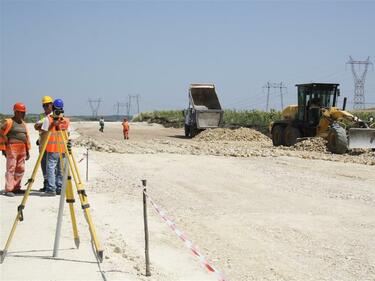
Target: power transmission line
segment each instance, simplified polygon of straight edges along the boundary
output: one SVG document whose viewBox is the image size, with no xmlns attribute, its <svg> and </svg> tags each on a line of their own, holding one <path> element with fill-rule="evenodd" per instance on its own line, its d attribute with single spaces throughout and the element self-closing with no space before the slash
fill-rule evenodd
<svg viewBox="0 0 375 281">
<path fill-rule="evenodd" d="M 116 110 L 117 120 L 120 120 L 120 108 L 124 108 L 126 109 L 127 117 L 129 114 L 129 110 L 128 103 L 118 102 L 114 105 L 114 106 Z"/>
<path fill-rule="evenodd" d="M 91 97 L 88 101 L 92 112 L 92 117 L 95 118 L 98 116 L 98 112 L 100 107 L 101 101 L 100 97 L 99 99 L 91 99 Z"/>
<path fill-rule="evenodd" d="M 136 103 L 136 104 L 133 105 L 136 106 L 136 111 L 138 115 L 140 112 L 140 105 L 139 101 L 140 99 L 140 95 L 136 94 L 138 95 L 128 95 L 128 115 L 129 115 L 133 112 L 135 112 L 135 110 L 132 111 L 132 100 L 134 99 Z"/>
<path fill-rule="evenodd" d="M 270 111 L 269 110 L 270 88 L 271 89 L 275 90 L 278 89 L 279 91 L 280 98 L 281 104 L 281 111 L 284 107 L 283 102 L 283 90 L 288 88 L 284 85 L 283 86 L 283 82 L 277 83 L 269 82 L 268 81 L 264 87 L 263 85 L 263 89 L 267 89 L 267 95 L 266 108 L 266 112 Z"/>
<path fill-rule="evenodd" d="M 353 109 L 364 109 L 365 107 L 365 92 L 364 87 L 366 76 L 368 70 L 368 66 L 373 64 L 370 61 L 370 57 L 369 57 L 364 61 L 355 61 L 350 55 L 349 57 L 349 61 L 345 64 L 350 64 L 354 80 L 354 102 Z M 358 74 L 356 69 L 355 68 L 356 65 L 359 72 L 361 70 L 361 66 L 364 66 L 364 69 L 361 74 Z"/>
</svg>

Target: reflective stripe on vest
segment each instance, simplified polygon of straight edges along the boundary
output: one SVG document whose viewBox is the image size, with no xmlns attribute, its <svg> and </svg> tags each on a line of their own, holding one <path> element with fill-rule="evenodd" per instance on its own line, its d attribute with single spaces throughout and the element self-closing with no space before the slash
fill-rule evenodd
<svg viewBox="0 0 375 281">
<path fill-rule="evenodd" d="M 52 116 L 48 116 L 50 123 L 50 131 L 51 133 L 49 138 L 48 141 L 46 149 L 47 152 L 58 152 L 65 153 L 65 147 L 63 139 L 60 131 L 56 131 L 56 129 L 54 125 L 53 124 L 54 121 Z M 67 118 L 65 118 L 61 121 L 59 121 L 60 123 L 60 129 L 63 130 L 67 130 L 71 121 Z"/>
</svg>

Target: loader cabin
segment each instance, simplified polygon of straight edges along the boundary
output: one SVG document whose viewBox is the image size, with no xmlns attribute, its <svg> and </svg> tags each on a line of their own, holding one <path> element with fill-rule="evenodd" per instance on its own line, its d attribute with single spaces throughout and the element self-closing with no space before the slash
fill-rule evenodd
<svg viewBox="0 0 375 281">
<path fill-rule="evenodd" d="M 283 110 L 283 119 L 273 122 L 271 131 L 273 144 L 275 146 L 283 145 L 290 146 L 295 144 L 297 139 L 301 137 L 312 137 L 316 136 L 317 128 L 321 119 L 321 108 L 329 108 L 336 107 L 337 98 L 339 95 L 339 84 L 323 83 L 310 83 L 308 84 L 296 84 L 297 90 L 298 106 L 289 106 Z"/>
<path fill-rule="evenodd" d="M 319 122 L 321 117 L 320 108 L 327 108 L 336 107 L 337 99 L 339 95 L 339 84 L 321 83 L 312 83 L 308 84 L 297 84 L 296 86 L 298 90 L 298 107 L 297 120 L 301 122 L 306 126 L 315 129 Z"/>
</svg>

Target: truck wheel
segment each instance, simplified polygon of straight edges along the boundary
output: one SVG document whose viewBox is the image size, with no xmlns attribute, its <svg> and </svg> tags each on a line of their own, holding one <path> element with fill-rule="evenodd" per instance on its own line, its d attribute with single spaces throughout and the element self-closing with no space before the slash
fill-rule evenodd
<svg viewBox="0 0 375 281">
<path fill-rule="evenodd" d="M 185 124 L 184 129 L 185 137 L 189 137 L 190 130 L 190 126 Z"/>
<path fill-rule="evenodd" d="M 189 132 L 190 130 L 189 134 L 190 138 L 194 138 L 192 137 L 196 136 L 197 132 L 197 130 L 195 126 L 193 125 L 192 125 L 188 128 L 190 129 Z"/>
<path fill-rule="evenodd" d="M 274 146 L 278 146 L 286 144 L 284 142 L 284 127 L 283 127 L 279 125 L 275 125 L 272 129 L 272 141 Z"/>
<path fill-rule="evenodd" d="M 300 133 L 299 129 L 296 128 L 291 126 L 289 126 L 285 129 L 284 133 L 284 137 L 285 145 L 288 146 L 292 146 L 297 143 L 297 138 L 300 138 Z"/>
<path fill-rule="evenodd" d="M 330 128 L 330 130 L 328 136 L 328 142 L 327 146 L 329 151 L 336 154 L 344 154 L 348 149 L 348 142 L 347 135 L 345 129 L 340 126 L 337 124 L 333 124 Z"/>
</svg>

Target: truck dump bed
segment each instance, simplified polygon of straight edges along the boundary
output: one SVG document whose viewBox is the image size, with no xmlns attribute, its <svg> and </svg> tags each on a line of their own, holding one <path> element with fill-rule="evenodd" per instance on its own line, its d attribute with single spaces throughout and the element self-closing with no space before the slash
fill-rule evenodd
<svg viewBox="0 0 375 281">
<path fill-rule="evenodd" d="M 197 129 L 212 128 L 220 127 L 219 126 L 222 120 L 223 115 L 223 111 L 220 104 L 218 97 L 215 90 L 215 86 L 210 84 L 191 84 L 189 93 L 190 97 L 190 105 L 194 108 L 196 115 L 196 119 Z"/>
</svg>

